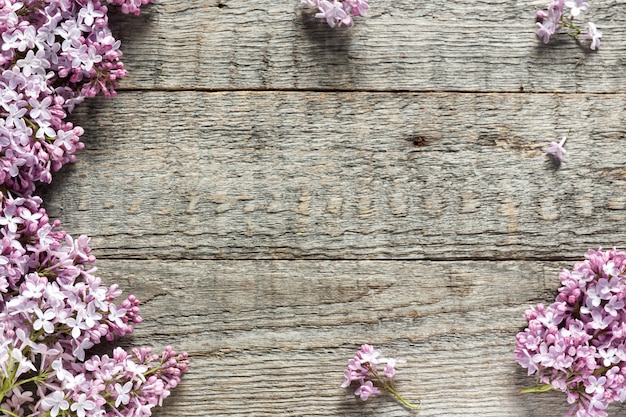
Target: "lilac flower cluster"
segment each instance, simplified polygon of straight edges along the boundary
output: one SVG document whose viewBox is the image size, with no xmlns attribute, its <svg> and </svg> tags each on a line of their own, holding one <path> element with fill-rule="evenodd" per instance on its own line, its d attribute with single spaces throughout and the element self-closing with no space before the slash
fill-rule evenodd
<svg viewBox="0 0 626 417">
<path fill-rule="evenodd" d="M 65 120 L 76 104 L 99 93 L 113 97 L 118 79 L 126 74 L 120 59 L 119 42 L 113 38 L 108 27 L 107 8 L 102 2 L 87 0 L 0 0 L 0 34 L 2 38 L 0 64 L 0 254 L 0 414 L 13 417 L 102 416 L 148 417 L 154 406 L 162 404 L 188 367 L 187 354 L 178 354 L 168 347 L 160 356 L 146 348 L 134 349 L 131 355 L 116 347 L 111 356 L 90 354 L 90 349 L 101 343 L 132 333 L 133 325 L 141 322 L 138 300 L 132 295 L 115 304 L 121 293 L 116 284 L 106 288 L 96 276 L 87 236 L 73 238 L 61 229 L 58 221 L 50 221 L 40 198 L 32 195 L 38 182 L 51 182 L 53 172 L 75 159 L 74 152 L 82 147 L 78 137 L 84 132 Z M 135 14 L 147 0 L 109 0 L 110 4 L 122 5 L 122 11 Z"/>
<path fill-rule="evenodd" d="M 100 93 L 113 97 L 119 79 L 127 74 L 121 61 L 120 42 L 113 37 L 109 28 L 106 4 L 96 0 L 0 0 L 0 34 L 2 38 L 0 62 L 0 112 L 3 117 L 0 121 L 0 184 L 23 195 L 32 193 L 36 182 L 50 183 L 53 172 L 59 170 L 64 164 L 75 160 L 74 153 L 84 145 L 78 141 L 84 131 L 64 119 L 85 97 L 92 97 Z M 110 0 L 110 3 L 121 4 L 124 11 L 137 13 L 140 5 L 149 0 Z"/>
<path fill-rule="evenodd" d="M 404 406 L 413 409 L 418 409 L 419 405 L 412 404 L 405 400 L 396 390 L 394 384 L 394 378 L 396 373 L 395 366 L 398 362 L 395 358 L 379 358 L 381 352 L 370 345 L 364 344 L 352 359 L 348 360 L 348 367 L 344 372 L 345 380 L 340 387 L 346 388 L 350 386 L 356 381 L 359 385 L 355 391 L 355 395 L 359 396 L 361 400 L 366 401 L 370 396 L 384 392 L 388 392 L 395 396 Z M 379 365 L 385 365 L 382 371 L 378 370 Z"/>
<path fill-rule="evenodd" d="M 135 349 L 130 356 L 118 347 L 111 356 L 88 356 L 88 350 L 98 344 L 133 332 L 133 324 L 141 322 L 137 299 L 131 295 L 117 305 L 113 301 L 122 294 L 116 284 L 106 288 L 94 274 L 95 270 L 91 265 L 95 260 L 88 246 L 89 240 L 85 235 L 75 239 L 58 229 L 58 221 L 51 223 L 38 197 L 13 197 L 9 193 L 0 196 L 0 230 L 2 249 L 0 259 L 0 413 L 13 416 L 52 416 L 62 415 L 93 416 L 149 416 L 152 407 L 159 404 L 179 382 L 181 374 L 187 370 L 187 354 L 178 355 L 168 347 L 161 356 L 152 355 L 149 349 Z"/>
<path fill-rule="evenodd" d="M 537 22 L 537 35 L 546 45 L 550 40 L 550 38 L 562 28 L 566 29 L 568 35 L 578 39 L 586 39 L 590 41 L 590 49 L 594 50 L 598 48 L 601 42 L 602 32 L 597 29 L 594 23 L 588 21 L 588 29 L 587 33 L 582 33 L 582 29 L 573 24 L 573 20 L 589 8 L 589 4 L 582 0 L 552 0 L 545 10 L 540 10 L 536 12 Z"/>
<path fill-rule="evenodd" d="M 367 2 L 369 0 L 334 0 L 330 1 L 326 0 L 302 0 L 302 3 L 308 6 L 313 7 L 318 9 L 318 13 L 316 13 L 315 17 L 321 19 L 325 19 L 330 27 L 351 26 L 354 24 L 353 16 L 362 16 L 370 7 Z"/>
<path fill-rule="evenodd" d="M 562 284 L 555 302 L 548 306 L 540 304 L 526 312 L 528 327 L 517 335 L 515 359 L 523 367 L 528 369 L 528 375 L 537 375 L 537 385 L 522 392 L 537 392 L 556 389 L 567 393 L 567 400 L 572 406 L 565 416 L 588 417 L 603 417 L 608 414 L 604 411 L 610 402 L 626 400 L 626 253 L 614 249 L 607 251 L 588 251 L 585 260 L 575 264 L 572 271 L 564 270 L 558 275 Z"/>
</svg>

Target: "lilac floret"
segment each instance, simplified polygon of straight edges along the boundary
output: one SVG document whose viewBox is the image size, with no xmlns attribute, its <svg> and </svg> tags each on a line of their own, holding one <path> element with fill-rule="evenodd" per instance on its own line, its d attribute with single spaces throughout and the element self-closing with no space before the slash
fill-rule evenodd
<svg viewBox="0 0 626 417">
<path fill-rule="evenodd" d="M 557 163 L 563 162 L 565 158 L 566 150 L 564 149 L 564 145 L 567 139 L 568 138 L 564 136 L 560 142 L 551 142 L 546 150 L 546 154 L 554 159 Z"/>
</svg>

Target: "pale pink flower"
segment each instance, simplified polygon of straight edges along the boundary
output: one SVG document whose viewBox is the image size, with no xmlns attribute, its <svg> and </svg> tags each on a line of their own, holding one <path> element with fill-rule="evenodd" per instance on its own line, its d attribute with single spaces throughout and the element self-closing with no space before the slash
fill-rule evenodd
<svg viewBox="0 0 626 417">
<path fill-rule="evenodd" d="M 349 26 L 353 24 L 352 18 L 350 16 L 343 7 L 342 3 L 337 0 L 332 0 L 332 2 L 325 0 L 321 0 L 318 7 L 319 7 L 320 12 L 315 15 L 316 18 L 325 19 L 330 27 L 333 27 L 345 25 Z"/>
<path fill-rule="evenodd" d="M 355 391 L 355 395 L 359 396 L 361 400 L 365 401 L 370 397 L 368 396 L 374 395 L 380 393 L 380 391 L 378 388 L 374 387 L 372 382 L 370 381 L 366 381 L 358 387 Z"/>
</svg>

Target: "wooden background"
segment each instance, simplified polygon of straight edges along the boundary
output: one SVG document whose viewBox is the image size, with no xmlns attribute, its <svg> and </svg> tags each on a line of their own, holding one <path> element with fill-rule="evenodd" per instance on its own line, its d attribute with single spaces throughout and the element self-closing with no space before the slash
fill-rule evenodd
<svg viewBox="0 0 626 417">
<path fill-rule="evenodd" d="M 78 162 L 57 175 L 52 187 L 42 190 L 51 217 L 60 218 L 70 234 L 90 234 L 100 276 L 142 299 L 144 321 L 124 346 L 172 346 L 190 353 L 192 369 L 156 416 L 486 416 L 503 417 L 560 416 L 568 409 L 562 393 L 522 395 L 517 391 L 534 383 L 512 359 L 516 333 L 524 328 L 523 312 L 534 303 L 554 301 L 560 268 L 569 267 L 590 248 L 626 247 L 626 157 L 624 145 L 626 1 L 593 2 L 588 15 L 605 34 L 597 54 L 563 35 L 546 47 L 534 37 L 534 11 L 549 1 L 512 0 L 372 0 L 372 10 L 351 29 L 331 30 L 294 0 L 158 0 L 138 17 L 113 14 L 114 29 L 122 40 L 128 73 L 116 100 L 93 99 L 78 107 L 74 120 L 87 130 Z M 374 397 L 364 403 L 340 387 L 344 367 L 361 343 L 370 343 L 407 362 L 398 367 L 397 387 L 409 400 L 422 399 L 423 410 L 411 413 L 389 397 Z M 543 154 L 547 144 L 569 132 L 567 162 L 556 168 Z M 610 415 L 626 415 L 626 407 L 612 405 Z"/>
</svg>

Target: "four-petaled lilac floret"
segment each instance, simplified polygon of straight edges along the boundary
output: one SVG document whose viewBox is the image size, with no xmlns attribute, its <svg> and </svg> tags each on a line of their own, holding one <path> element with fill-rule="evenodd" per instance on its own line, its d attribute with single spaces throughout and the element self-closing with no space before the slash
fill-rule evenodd
<svg viewBox="0 0 626 417">
<path fill-rule="evenodd" d="M 590 44 L 590 49 L 594 50 L 599 48 L 601 42 L 600 40 L 602 37 L 602 32 L 598 30 L 595 24 L 591 22 L 588 22 L 588 33 L 584 34 L 581 36 L 583 39 L 587 39 L 591 41 Z"/>
<path fill-rule="evenodd" d="M 582 0 L 567 0 L 563 3 L 566 7 L 570 8 L 570 13 L 573 19 L 589 8 L 589 4 L 586 2 Z"/>
<path fill-rule="evenodd" d="M 330 27 L 343 26 L 341 25 L 350 26 L 354 23 L 353 22 L 351 15 L 345 11 L 343 4 L 337 0 L 333 0 L 332 2 L 325 0 L 320 0 L 319 7 L 320 12 L 315 15 L 316 18 L 325 19 Z"/>
<path fill-rule="evenodd" d="M 365 401 L 366 400 L 372 395 L 377 394 L 381 392 L 378 388 L 374 387 L 372 381 L 367 380 L 369 381 L 366 381 L 358 387 L 357 387 L 355 391 L 355 395 L 359 396 L 361 400 Z"/>
</svg>

